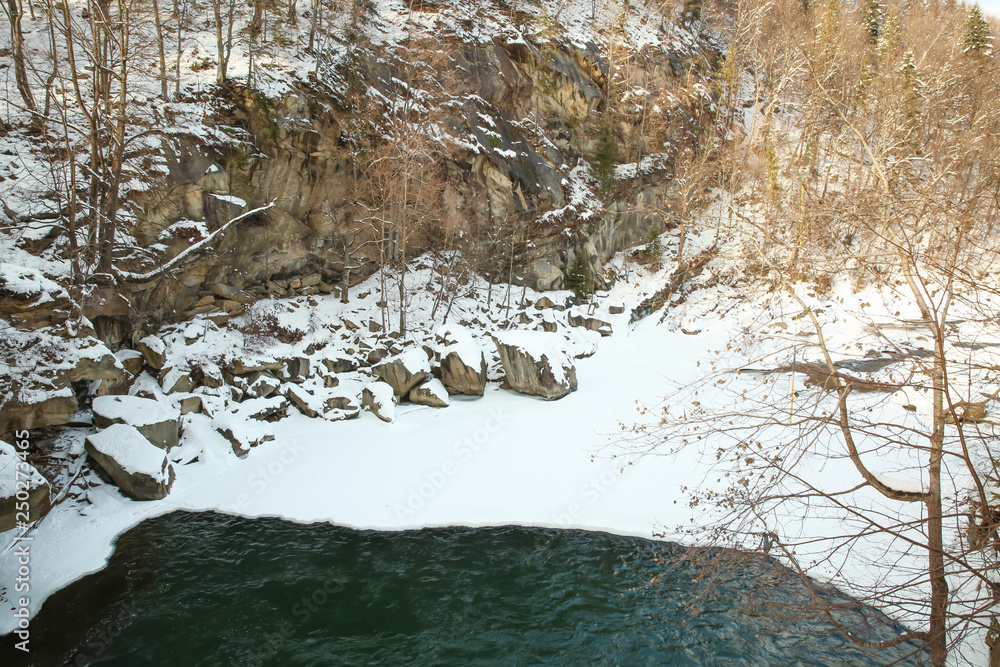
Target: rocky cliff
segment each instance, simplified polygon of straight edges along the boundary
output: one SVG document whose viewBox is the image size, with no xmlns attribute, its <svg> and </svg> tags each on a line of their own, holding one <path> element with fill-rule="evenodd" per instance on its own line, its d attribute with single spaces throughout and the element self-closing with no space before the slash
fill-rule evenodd
<svg viewBox="0 0 1000 667">
<path fill-rule="evenodd" d="M 241 306 L 226 297 L 231 289 L 257 295 L 328 291 L 341 283 L 346 265 L 350 284 L 362 280 L 387 259 L 398 259 L 399 239 L 386 218 L 371 213 L 385 208 L 375 170 L 388 107 L 406 102 L 400 93 L 416 61 L 431 53 L 443 67 L 421 81 L 425 89 L 436 87 L 437 97 L 421 112 L 444 138 L 432 147 L 436 182 L 427 207 L 437 225 L 416 225 L 406 241 L 409 256 L 437 247 L 460 247 L 470 256 L 483 255 L 480 271 L 541 290 L 566 288 L 567 266 L 579 255 L 599 281 L 604 264 L 615 251 L 647 240 L 653 228 L 667 225 L 672 190 L 671 165 L 678 148 L 694 140 L 700 120 L 680 96 L 685 81 L 700 80 L 717 54 L 706 44 L 689 36 L 688 42 L 631 53 L 628 67 L 648 99 L 628 104 L 607 102 L 613 72 L 606 51 L 593 43 L 510 41 L 467 43 L 454 39 L 410 44 L 406 55 L 380 56 L 374 48 L 358 49 L 348 78 L 341 63 L 296 82 L 274 98 L 234 85 L 219 91 L 211 123 L 241 140 L 220 145 L 192 136 L 164 149 L 169 172 L 144 196 L 143 211 L 133 230 L 139 245 L 157 248 L 160 262 L 177 254 L 240 212 L 273 202 L 275 206 L 220 239 L 211 253 L 198 256 L 168 275 L 129 284 L 131 312 L 95 309 L 90 315 L 147 319 L 149 325 L 216 309 L 231 312 Z M 620 163 L 610 185 L 602 191 L 592 176 L 601 128 L 608 128 Z M 138 334 L 123 327 L 107 334 L 122 341 Z M 297 279 L 318 275 L 305 287 Z M 673 101 L 672 108 L 651 107 Z"/>
</svg>

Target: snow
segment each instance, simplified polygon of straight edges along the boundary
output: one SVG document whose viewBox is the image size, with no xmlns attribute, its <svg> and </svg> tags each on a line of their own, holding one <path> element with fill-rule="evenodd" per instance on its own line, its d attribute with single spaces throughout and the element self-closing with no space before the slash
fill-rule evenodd
<svg viewBox="0 0 1000 667">
<path fill-rule="evenodd" d="M 176 409 L 157 401 L 130 396 L 114 396 L 97 396 L 93 401 L 93 411 L 112 421 L 119 421 L 132 426 L 138 427 L 156 424 L 168 421 L 178 422 L 181 413 Z"/>
<path fill-rule="evenodd" d="M 876 471 L 870 471 L 873 477 L 879 482 L 892 490 L 907 493 L 929 493 L 928 486 L 918 481 L 899 479 L 885 475 Z"/>
<path fill-rule="evenodd" d="M 39 299 L 39 303 L 53 300 L 52 294 L 65 297 L 66 292 L 59 284 L 43 276 L 40 271 L 23 266 L 6 262 L 0 262 L 0 288 L 34 300 Z"/>
<path fill-rule="evenodd" d="M 166 353 L 166 347 L 163 340 L 154 335 L 148 335 L 139 340 L 138 343 L 147 347 L 152 352 L 158 355 L 162 355 Z"/>
<path fill-rule="evenodd" d="M 232 195 L 228 195 L 213 193 L 209 193 L 213 198 L 232 204 L 243 207 L 247 206 L 247 202 L 243 199 L 239 197 Z"/>
<path fill-rule="evenodd" d="M 394 359 L 388 361 L 398 360 L 411 376 L 421 373 L 430 373 L 431 368 L 426 354 L 421 348 L 412 348 L 403 352 Z"/>
<path fill-rule="evenodd" d="M 483 350 L 476 342 L 468 328 L 452 323 L 443 326 L 437 331 L 436 338 L 440 341 L 435 347 L 435 352 L 443 359 L 451 354 L 456 354 L 463 365 L 477 371 L 481 366 L 484 356 Z"/>
<path fill-rule="evenodd" d="M 125 424 L 115 424 L 87 438 L 96 450 L 111 458 L 130 474 L 144 474 L 160 482 L 167 482 L 167 465 L 166 452 L 151 443 L 133 426 Z"/>
<path fill-rule="evenodd" d="M 630 265 L 620 255 L 609 265 L 621 278 L 591 313 L 611 323 L 615 333 L 607 338 L 581 328 L 565 328 L 565 312 L 528 310 L 534 328 L 541 317 L 562 326 L 556 334 L 530 330 L 491 330 L 489 323 L 471 324 L 483 316 L 480 300 L 457 298 L 450 321 L 427 328 L 426 335 L 438 351 L 455 350 L 477 365 L 489 332 L 538 356 L 567 360 L 585 347 L 597 354 L 575 361 L 579 390 L 556 402 L 535 401 L 489 384 L 482 399 L 454 399 L 446 410 L 395 402 L 390 386 L 372 379 L 367 369 L 337 375 L 340 385 L 326 389 L 313 378 L 301 384 L 319 397 L 348 396 L 358 407 L 365 387 L 396 417 L 391 425 L 366 414 L 350 422 L 306 418 L 290 407 L 288 417 L 272 423 L 253 419 L 287 400 L 278 396 L 233 404 L 223 395 L 200 394 L 212 415 L 185 415 L 181 444 L 169 457 L 180 462 L 170 496 L 160 501 L 136 504 L 90 475 L 87 502 L 63 502 L 35 529 L 32 574 L 38 602 L 72 580 L 104 566 L 116 536 L 148 517 L 178 509 L 217 510 L 250 517 L 277 516 L 291 520 L 390 530 L 449 525 L 483 526 L 508 524 L 587 529 L 688 542 L 700 539 L 689 532 L 713 519 L 711 509 L 690 506 L 690 488 L 721 490 L 708 442 L 704 448 L 672 446 L 644 456 L 621 428 L 646 419 L 641 411 L 656 404 L 675 386 L 698 382 L 710 365 L 744 367 L 750 358 L 785 363 L 795 345 L 801 360 L 809 357 L 808 341 L 794 334 L 807 329 L 800 305 L 774 292 L 739 293 L 723 286 L 702 287 L 660 321 L 660 312 L 630 325 L 629 312 L 669 277 L 672 262 L 655 271 Z M 259 301 L 244 320 L 225 330 L 206 323 L 192 343 L 190 323 L 160 331 L 169 363 L 206 365 L 240 354 L 247 365 L 258 359 L 301 355 L 309 344 L 323 344 L 326 358 L 350 357 L 345 348 L 373 338 L 364 325 L 377 314 L 378 275 L 354 289 L 354 300 L 346 306 L 333 297 L 316 297 L 312 307 L 302 298 Z M 800 296 L 817 311 L 835 359 L 860 359 L 868 349 L 885 349 L 885 330 L 904 346 L 925 333 L 911 328 L 869 330 L 875 322 L 890 322 L 889 314 L 913 317 L 891 293 L 835 281 L 828 295 L 811 297 L 804 285 Z M 923 564 L 918 555 L 894 558 L 892 570 L 879 569 L 887 544 L 874 539 L 842 560 L 820 558 L 821 547 L 799 555 L 812 574 L 830 579 L 845 590 L 861 590 L 875 577 L 908 577 Z M 811 535 L 839 535 L 851 519 L 827 508 L 802 507 L 791 513 L 769 512 L 756 535 L 770 527 L 784 541 Z M 911 448 L 863 450 L 869 467 L 894 472 L 888 483 L 904 489 L 919 457 Z M 888 418 L 916 427 L 930 419 L 925 395 L 911 390 L 891 393 L 878 405 Z M 805 464 L 811 480 L 829 490 L 853 487 L 861 480 L 848 460 L 832 458 Z M 909 521 L 919 519 L 919 507 L 888 503 L 869 488 L 856 491 L 859 502 Z M 259 340 L 242 329 L 258 321 L 256 317 L 301 336 L 297 343 Z M 708 403 L 754 387 L 755 378 L 735 376 L 733 389 L 707 390 L 697 398 Z M 750 324 L 767 332 L 752 349 L 727 349 Z M 230 427 L 248 451 L 239 459 L 216 429 Z M 412 297 L 414 311 L 426 318 L 433 295 L 419 289 Z M 135 386 L 167 402 L 155 379 L 144 373 Z M 692 252 L 712 244 L 711 236 L 690 235 Z M 889 364 L 872 377 L 888 381 L 903 370 Z M 409 274 L 414 285 L 432 283 L 426 270 Z M 12 575 L 11 563 L 0 559 L 0 586 Z M 766 386 L 789 392 L 788 375 Z M 450 472 L 439 486 L 427 483 L 446 467 Z M 609 315 L 607 304 L 624 305 L 624 314 Z M 11 619 L 0 614 L 0 633 L 11 627 Z M 498 308 L 497 321 L 517 321 Z M 961 485 L 961 471 L 951 470 L 948 477 Z M 355 332 L 342 325 L 346 319 L 361 325 Z M 525 298 L 534 302 L 541 296 L 528 289 Z M 963 324 L 983 340 L 986 332 Z"/>
</svg>

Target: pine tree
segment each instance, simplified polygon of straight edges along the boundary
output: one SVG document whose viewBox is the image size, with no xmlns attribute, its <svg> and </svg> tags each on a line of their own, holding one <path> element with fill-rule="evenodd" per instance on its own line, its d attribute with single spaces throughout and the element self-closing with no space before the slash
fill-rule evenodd
<svg viewBox="0 0 1000 667">
<path fill-rule="evenodd" d="M 682 19 L 685 24 L 692 24 L 701 20 L 702 4 L 702 0 L 684 0 L 683 7 L 683 12 Z"/>
<path fill-rule="evenodd" d="M 963 42 L 963 53 L 974 56 L 992 56 L 992 38 L 989 26 L 977 3 L 972 9 L 966 21 Z"/>
<path fill-rule="evenodd" d="M 883 25 L 885 17 L 885 11 L 884 7 L 879 0 L 868 0 L 867 4 L 863 12 L 862 20 L 870 43 L 874 45 L 878 44 L 883 34 Z"/>
<path fill-rule="evenodd" d="M 612 190 L 614 183 L 615 162 L 618 156 L 618 146 L 609 125 L 605 124 L 601 129 L 591 168 L 592 175 L 598 183 L 599 191 L 603 196 L 607 196 Z"/>
<path fill-rule="evenodd" d="M 572 290 L 577 298 L 582 300 L 593 291 L 593 280 L 588 262 L 585 259 L 581 251 L 577 250 L 574 254 L 567 271 L 566 285 L 568 289 Z"/>
<path fill-rule="evenodd" d="M 840 19 L 840 0 L 826 0 L 822 18 L 820 23 L 819 36 L 821 42 L 825 47 L 829 47 L 833 42 L 838 30 Z"/>
<path fill-rule="evenodd" d="M 891 6 L 888 11 L 879 37 L 877 48 L 878 53 L 883 56 L 894 53 L 899 48 L 901 37 L 899 19 L 899 12 L 897 6 Z"/>
</svg>

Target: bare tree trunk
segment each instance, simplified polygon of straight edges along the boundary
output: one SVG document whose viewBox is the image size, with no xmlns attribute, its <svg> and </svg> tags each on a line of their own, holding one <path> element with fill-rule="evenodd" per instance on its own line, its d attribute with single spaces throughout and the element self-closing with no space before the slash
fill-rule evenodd
<svg viewBox="0 0 1000 667">
<path fill-rule="evenodd" d="M 152 0 L 152 4 L 155 28 L 157 36 L 158 56 L 160 73 L 161 95 L 165 101 L 169 99 L 165 50 L 163 33 L 160 15 L 158 0 Z"/>
<path fill-rule="evenodd" d="M 316 31 L 321 19 L 321 13 L 323 8 L 323 4 L 322 0 L 313 0 L 313 4 L 311 22 L 308 41 L 307 51 L 310 53 L 314 53 Z"/>
<path fill-rule="evenodd" d="M 37 107 L 31 89 L 30 81 L 28 79 L 23 49 L 24 43 L 21 25 L 23 14 L 23 7 L 20 0 L 7 0 L 5 7 L 9 22 L 12 52 L 16 84 L 26 109 L 34 115 L 37 114 Z"/>
<path fill-rule="evenodd" d="M 349 245 L 345 239 L 343 247 L 343 269 L 340 282 L 341 292 L 341 303 L 345 304 L 349 303 L 349 297 L 350 271 L 349 260 L 350 262 Z"/>
<path fill-rule="evenodd" d="M 180 72 L 181 60 L 183 52 L 183 29 L 186 18 L 187 0 L 172 0 L 177 28 L 176 56 L 174 65 L 175 75 L 175 97 L 180 98 L 180 85 L 181 77 Z M 219 1 L 220 0 L 213 0 L 213 5 Z"/>
</svg>

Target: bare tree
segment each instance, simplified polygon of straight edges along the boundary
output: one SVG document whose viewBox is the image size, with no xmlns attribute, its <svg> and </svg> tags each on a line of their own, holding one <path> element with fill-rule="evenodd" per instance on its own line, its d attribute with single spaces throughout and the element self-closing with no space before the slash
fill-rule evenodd
<svg viewBox="0 0 1000 667">
<path fill-rule="evenodd" d="M 717 461 L 719 483 L 692 491 L 692 502 L 712 507 L 718 514 L 705 536 L 754 549 L 763 535 L 782 558 L 805 576 L 814 567 L 837 573 L 851 561 L 862 559 L 871 577 L 847 583 L 860 599 L 918 620 L 919 628 L 887 641 L 878 641 L 854 628 L 843 628 L 850 640 L 876 649 L 913 641 L 939 666 L 970 632 L 989 636 L 994 654 L 1000 657 L 995 618 L 1000 594 L 992 572 L 997 562 L 997 496 L 990 490 L 995 470 L 992 427 L 982 422 L 997 374 L 990 359 L 967 352 L 973 344 L 957 319 L 990 320 L 997 287 L 985 278 L 1000 260 L 994 235 L 1000 177 L 994 160 L 1000 111 L 987 91 L 998 84 L 994 71 L 972 60 L 960 61 L 956 34 L 919 39 L 924 30 L 942 30 L 917 9 L 904 18 L 902 42 L 919 45 L 915 58 L 906 57 L 898 45 L 872 45 L 860 21 L 848 22 L 838 2 L 817 8 L 816 30 L 802 30 L 801 7 L 779 3 L 771 36 L 749 41 L 748 57 L 762 73 L 793 62 L 786 78 L 760 77 L 778 83 L 779 89 L 758 88 L 754 105 L 764 102 L 743 152 L 773 165 L 772 177 L 748 181 L 747 207 L 733 203 L 730 209 L 747 249 L 746 265 L 766 274 L 794 314 L 793 328 L 808 327 L 809 343 L 792 331 L 781 347 L 775 328 L 757 329 L 730 344 L 761 370 L 757 376 L 714 373 L 696 387 L 681 387 L 637 430 L 643 448 L 696 447 Z M 820 295 L 836 275 L 869 283 L 901 304 L 896 323 L 867 321 L 863 310 L 851 312 L 875 338 L 869 363 L 830 343 L 829 309 L 820 306 Z M 920 350 L 892 333 L 893 326 L 917 331 L 928 343 Z M 824 516 L 837 517 L 824 534 L 807 530 L 804 517 L 821 522 Z M 817 609 L 836 624 L 838 615 L 816 594 Z M 769 142 L 766 128 L 772 124 L 782 140 Z M 824 467 L 839 470 L 838 476 L 815 474 Z M 746 351 L 764 348 L 769 356 L 752 356 Z"/>
</svg>

